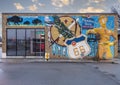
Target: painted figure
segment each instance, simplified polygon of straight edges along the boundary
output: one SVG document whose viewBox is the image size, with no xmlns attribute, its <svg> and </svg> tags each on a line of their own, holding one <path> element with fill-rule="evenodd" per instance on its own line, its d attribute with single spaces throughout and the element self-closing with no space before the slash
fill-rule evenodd
<svg viewBox="0 0 120 85">
<path fill-rule="evenodd" d="M 116 40 L 117 37 L 115 33 L 111 30 L 108 30 L 106 26 L 107 21 L 107 17 L 103 15 L 102 14 L 99 18 L 100 27 L 98 28 L 91 29 L 87 31 L 87 34 L 92 33 L 93 34 L 97 34 L 101 37 L 100 38 L 98 41 L 98 58 L 101 59 L 112 59 L 112 55 L 113 57 L 110 47 L 116 44 L 117 42 L 117 38 Z M 110 42 L 110 36 L 114 37 L 115 41 L 114 39 L 114 42 Z"/>
</svg>

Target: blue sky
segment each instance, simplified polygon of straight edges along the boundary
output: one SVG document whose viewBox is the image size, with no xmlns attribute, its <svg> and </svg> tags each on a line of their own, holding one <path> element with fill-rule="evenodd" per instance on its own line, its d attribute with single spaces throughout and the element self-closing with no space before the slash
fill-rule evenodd
<svg viewBox="0 0 120 85">
<path fill-rule="evenodd" d="M 120 0 L 0 0 L 0 37 L 1 35 L 1 27 L 2 29 L 1 23 L 2 19 L 1 17 L 1 13 L 17 13 L 15 12 L 20 13 L 110 13 L 111 11 L 111 6 L 116 3 L 120 3 Z"/>
</svg>

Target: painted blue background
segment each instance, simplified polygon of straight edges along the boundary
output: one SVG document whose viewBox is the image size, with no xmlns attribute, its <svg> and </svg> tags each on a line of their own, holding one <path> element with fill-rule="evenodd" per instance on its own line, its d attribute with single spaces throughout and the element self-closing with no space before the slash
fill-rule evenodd
<svg viewBox="0 0 120 85">
<path fill-rule="evenodd" d="M 32 20 L 36 19 L 36 18 L 41 20 L 42 22 L 43 23 L 39 25 L 47 26 L 49 25 L 45 23 L 45 16 L 21 16 L 19 17 L 23 18 L 23 22 L 19 23 L 19 25 L 25 25 L 23 24 L 25 21 L 29 21 L 30 23 L 29 27 L 30 26 L 34 26 L 34 24 L 32 24 Z M 69 57 L 67 52 L 67 48 L 65 47 L 60 46 L 56 44 L 53 44 L 52 48 L 52 52 L 55 56 L 56 55 L 62 56 Z M 93 57 L 96 56 L 97 52 L 97 50 L 98 42 L 88 42 L 89 46 L 90 44 L 91 50 L 91 54 L 90 52 L 89 57 Z M 108 18 L 107 16 L 108 20 L 106 25 L 108 29 L 114 31 L 115 23 L 114 24 L 115 20 L 115 17 L 113 16 L 108 16 Z M 100 26 L 100 25 L 98 21 L 99 16 L 90 16 L 90 19 L 91 17 L 94 21 L 93 27 L 95 28 L 99 28 Z M 84 18 L 81 16 L 70 16 L 75 19 L 79 18 L 79 21 L 78 22 L 82 28 L 83 23 L 82 19 Z M 81 28 L 81 30 L 82 34 L 83 34 L 89 37 L 90 36 L 86 35 L 86 33 L 88 29 Z M 114 46 L 111 46 L 111 50 L 113 57 L 114 55 Z M 52 16 L 48 16 L 50 21 L 53 22 L 54 22 L 54 18 L 53 20 Z M 114 38 L 112 37 L 110 37 L 110 41 L 114 41 Z M 10 26 L 12 26 L 15 24 L 11 23 L 10 22 Z M 96 36 L 92 35 L 93 38 L 96 38 L 94 37 Z M 8 18 L 10 17 L 12 16 L 8 16 Z"/>
</svg>

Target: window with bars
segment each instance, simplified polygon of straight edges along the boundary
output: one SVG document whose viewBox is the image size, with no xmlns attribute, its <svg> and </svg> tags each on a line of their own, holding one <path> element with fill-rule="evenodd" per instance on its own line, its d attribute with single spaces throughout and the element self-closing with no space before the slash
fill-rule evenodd
<svg viewBox="0 0 120 85">
<path fill-rule="evenodd" d="M 45 54 L 45 36 L 44 29 L 25 29 L 21 28 L 23 29 L 20 29 L 16 28 L 18 29 L 7 28 L 7 44 L 6 42 L 7 46 L 6 44 L 7 48 L 7 56 L 44 56 Z"/>
</svg>

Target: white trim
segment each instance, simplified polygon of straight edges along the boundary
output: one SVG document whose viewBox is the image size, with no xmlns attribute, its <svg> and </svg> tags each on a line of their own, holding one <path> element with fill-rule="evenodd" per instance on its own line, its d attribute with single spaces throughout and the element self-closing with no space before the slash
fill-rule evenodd
<svg viewBox="0 0 120 85">
<path fill-rule="evenodd" d="M 6 58 L 34 58 L 32 59 L 37 58 L 45 58 L 42 56 L 6 56 Z"/>
<path fill-rule="evenodd" d="M 23 56 L 6 56 L 6 58 L 26 58 Z"/>
<path fill-rule="evenodd" d="M 25 58 L 44 58 L 44 56 L 25 56 Z"/>
<path fill-rule="evenodd" d="M 44 56 L 6 56 L 6 53 L 2 53 L 2 58 L 44 58 Z"/>
</svg>

